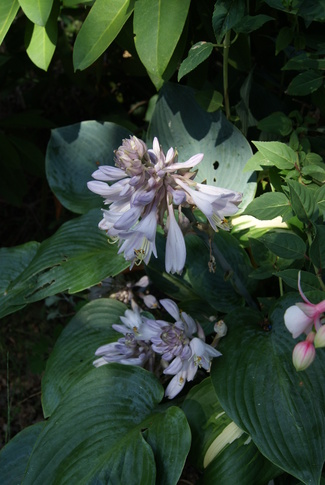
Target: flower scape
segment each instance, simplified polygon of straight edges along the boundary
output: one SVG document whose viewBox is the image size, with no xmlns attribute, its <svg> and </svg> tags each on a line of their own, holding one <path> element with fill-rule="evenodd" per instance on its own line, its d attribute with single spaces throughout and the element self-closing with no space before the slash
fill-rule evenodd
<svg viewBox="0 0 325 485">
<path fill-rule="evenodd" d="M 128 139 L 124 139 L 122 145 L 115 151 L 115 166 L 100 166 L 91 176 L 96 180 L 88 182 L 88 187 L 91 191 L 104 197 L 109 209 L 103 211 L 103 218 L 99 224 L 100 228 L 106 231 L 111 241 L 119 241 L 119 254 L 123 253 L 126 260 L 130 262 L 130 269 L 135 264 L 148 263 L 152 254 L 157 258 L 156 241 L 156 232 L 158 223 L 167 234 L 165 263 L 166 273 L 182 273 L 186 260 L 186 248 L 183 234 L 189 226 L 189 220 L 182 212 L 181 208 L 196 207 L 204 214 L 215 231 L 219 228 L 229 230 L 229 224 L 225 218 L 235 214 L 242 199 L 242 194 L 231 190 L 194 182 L 196 172 L 188 171 L 202 162 L 203 154 L 197 154 L 184 162 L 178 162 L 177 151 L 171 148 L 164 154 L 156 137 L 153 141 L 153 149 L 148 149 L 145 143 L 134 135 Z M 174 216 L 176 208 L 178 217 Z M 107 182 L 114 182 L 110 186 Z"/>
</svg>

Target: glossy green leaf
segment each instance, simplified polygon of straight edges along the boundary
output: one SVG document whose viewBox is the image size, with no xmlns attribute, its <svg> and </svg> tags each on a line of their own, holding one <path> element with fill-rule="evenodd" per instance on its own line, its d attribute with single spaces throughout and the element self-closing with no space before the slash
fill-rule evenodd
<svg viewBox="0 0 325 485">
<path fill-rule="evenodd" d="M 286 169 L 293 169 L 298 158 L 297 154 L 288 146 L 283 143 L 279 142 L 261 142 L 253 141 L 254 144 L 265 159 L 281 170 Z"/>
<path fill-rule="evenodd" d="M 284 325 L 283 316 L 286 309 L 297 302 L 298 294 L 290 294 L 278 301 L 269 317 L 269 322 L 272 326 L 272 330 L 268 332 L 263 329 L 263 315 L 243 309 L 240 313 L 236 311 L 225 318 L 228 329 L 227 337 L 221 340 L 220 347 L 223 356 L 213 362 L 211 376 L 218 397 L 223 408 L 239 427 L 250 434 L 256 446 L 270 461 L 307 484 L 318 485 L 325 456 L 325 445 L 322 437 L 325 430 L 325 418 L 324 414 L 325 392 L 323 377 L 323 370 L 325 363 L 325 354 L 323 350 L 317 351 L 315 362 L 304 372 L 296 372 L 292 363 L 292 351 L 296 343 Z"/>
<path fill-rule="evenodd" d="M 199 106 L 195 99 L 194 91 L 186 87 L 170 83 L 166 83 L 161 90 L 148 131 L 147 137 L 148 145 L 152 144 L 153 137 L 157 136 L 165 152 L 171 147 L 177 148 L 180 162 L 185 161 L 197 153 L 204 153 L 204 159 L 197 167 L 198 173 L 195 180 L 201 182 L 205 180 L 208 184 L 226 188 L 244 193 L 242 205 L 243 208 L 254 198 L 256 187 L 255 176 L 250 173 L 243 173 L 243 168 L 248 160 L 252 155 L 251 149 L 246 139 L 237 128 L 227 121 L 223 114 L 219 111 L 215 113 L 208 113 Z"/>
<path fill-rule="evenodd" d="M 1 317 L 13 311 L 14 306 L 22 307 L 31 302 L 39 300 L 63 291 L 68 291 L 72 293 L 78 292 L 99 283 L 108 276 L 113 276 L 126 269 L 129 265 L 122 256 L 117 256 L 117 245 L 108 244 L 106 233 L 98 229 L 98 223 L 101 218 L 101 210 L 93 210 L 87 214 L 63 224 L 55 234 L 40 245 L 32 260 L 22 273 L 8 286 L 6 297 L 3 301 L 1 308 Z"/>
<path fill-rule="evenodd" d="M 274 18 L 268 15 L 260 14 L 258 14 L 254 16 L 246 15 L 240 19 L 240 20 L 234 27 L 235 32 L 238 33 L 243 33 L 247 34 L 252 32 L 258 29 L 264 25 L 267 21 L 268 22 L 275 19 Z"/>
<path fill-rule="evenodd" d="M 319 270 L 324 271 L 325 267 L 325 225 L 318 225 L 314 228 L 316 228 L 316 234 L 310 248 L 309 255 L 313 263 Z"/>
<path fill-rule="evenodd" d="M 309 187 L 298 182 L 292 180 L 288 180 L 287 183 L 289 187 L 290 193 L 290 199 L 292 208 L 298 218 L 301 222 L 308 223 L 312 219 L 316 209 L 315 198 L 313 189 Z"/>
<path fill-rule="evenodd" d="M 36 24 L 28 23 L 26 30 L 25 45 L 26 43 L 26 51 L 29 57 L 36 66 L 46 71 L 48 68 L 53 56 L 56 47 L 58 32 L 58 21 L 57 17 L 59 9 L 57 2 L 53 6 L 52 11 L 45 25 L 44 26 Z"/>
<path fill-rule="evenodd" d="M 279 272 L 275 275 L 283 279 L 286 284 L 291 287 L 298 291 L 298 275 L 300 272 L 301 284 L 302 288 L 304 292 L 309 291 L 320 290 L 320 284 L 318 278 L 313 274 L 306 271 L 300 271 L 297 269 L 288 269 Z"/>
<path fill-rule="evenodd" d="M 54 0 L 32 0 L 34 1 L 26 0 L 19 0 L 19 3 L 22 9 L 31 22 L 40 26 L 45 26 L 49 18 L 52 8 Z"/>
<path fill-rule="evenodd" d="M 79 69 L 81 70 L 85 69 L 95 62 L 100 55 L 105 51 L 116 37 L 129 17 L 132 13 L 134 4 L 134 0 L 96 0 L 81 28 L 78 34 L 74 45 L 73 56 L 73 62 L 75 70 Z"/>
<path fill-rule="evenodd" d="M 192 46 L 188 53 L 188 57 L 184 60 L 180 66 L 178 74 L 178 82 L 184 76 L 190 72 L 207 59 L 210 55 L 213 49 L 214 45 L 213 43 L 201 41 Z"/>
<path fill-rule="evenodd" d="M 276 55 L 283 50 L 290 44 L 293 39 L 294 34 L 293 29 L 287 26 L 281 28 L 276 39 L 275 52 Z"/>
<path fill-rule="evenodd" d="M 286 196 L 282 193 L 278 192 L 270 192 L 263 194 L 252 201 L 245 210 L 245 214 L 253 216 L 261 220 L 269 220 L 279 216 L 284 217 L 288 215 L 290 216 L 294 214 L 292 214 L 290 202 Z"/>
<path fill-rule="evenodd" d="M 0 43 L 1 45 L 10 27 L 15 18 L 19 8 L 19 4 L 18 0 L 2 0 L 0 4 Z"/>
<path fill-rule="evenodd" d="M 292 120 L 283 113 L 281 112 L 275 112 L 259 121 L 257 125 L 258 129 L 268 132 L 278 134 L 282 136 L 286 136 L 290 134 L 293 128 L 292 125 Z"/>
<path fill-rule="evenodd" d="M 321 58 L 314 58 L 309 56 L 311 55 L 305 52 L 289 59 L 287 63 L 282 67 L 282 70 L 299 70 L 314 69 L 316 70 L 325 69 L 325 59 Z"/>
<path fill-rule="evenodd" d="M 43 422 L 39 422 L 26 428 L 15 436 L 1 451 L 0 456 L 0 467 L 1 485 L 10 485 L 22 483 L 27 465 L 34 446 L 45 423 Z"/>
<path fill-rule="evenodd" d="M 286 93 L 290 95 L 299 96 L 303 96 L 312 93 L 322 86 L 324 80 L 324 76 L 322 72 L 310 69 L 305 72 L 299 74 L 292 80 L 287 89 Z"/>
<path fill-rule="evenodd" d="M 190 0 L 137 0 L 134 12 L 134 22 L 135 44 L 139 56 L 148 73 L 161 78 L 167 67 L 178 42 L 179 42 L 186 20 L 190 3 Z"/>
<path fill-rule="evenodd" d="M 118 364 L 110 364 L 97 368 L 93 368 L 71 387 L 46 423 L 33 450 L 23 484 L 32 485 L 67 483 L 75 482 L 81 485 L 92 483 L 128 483 L 136 485 L 141 484 L 155 483 L 158 470 L 161 475 L 160 483 L 175 484 L 181 473 L 190 445 L 190 433 L 185 416 L 179 408 L 172 407 L 164 411 L 159 409 L 159 403 L 163 396 L 164 390 L 155 376 L 142 368 Z M 159 439 L 163 442 L 158 448 L 154 445 Z M 172 473 L 167 469 L 174 467 Z"/>
<path fill-rule="evenodd" d="M 92 362 L 96 359 L 95 352 L 100 346 L 117 340 L 122 336 L 113 329 L 111 325 L 120 323 L 120 316 L 123 316 L 127 308 L 124 304 L 118 301 L 107 298 L 93 301 L 84 306 L 71 320 L 60 335 L 47 363 L 45 372 L 42 381 L 42 404 L 44 417 L 49 418 L 66 394 L 80 379 L 93 370 Z"/>
<path fill-rule="evenodd" d="M 244 17 L 245 9 L 245 1 L 241 0 L 217 0 L 215 3 L 213 15 L 212 19 L 212 23 L 215 35 L 218 43 L 221 43 L 226 33 L 234 27 Z"/>
<path fill-rule="evenodd" d="M 15 282 L 31 262 L 36 254 L 40 244 L 34 241 L 18 246 L 11 248 L 0 248 L 0 265 L 1 269 L 0 276 L 0 318 L 7 314 L 17 311 L 25 306 L 26 304 L 23 298 L 25 290 L 24 288 L 15 287 Z"/>
<path fill-rule="evenodd" d="M 96 207 L 103 207 L 103 198 L 91 192 L 87 187 L 87 182 L 93 180 L 91 174 L 101 165 L 114 165 L 114 151 L 121 145 L 124 138 L 128 138 L 131 134 L 127 129 L 113 123 L 108 122 L 102 123 L 94 121 L 85 121 L 76 124 L 52 130 L 46 153 L 46 171 L 49 184 L 52 190 L 63 205 L 73 212 L 84 213 Z"/>
<path fill-rule="evenodd" d="M 288 231 L 277 230 L 279 231 L 271 231 L 263 235 L 259 240 L 265 244 L 268 249 L 278 256 L 282 258 L 289 259 L 302 259 L 305 257 L 306 249 L 306 245 L 304 241 L 297 235 Z"/>
</svg>

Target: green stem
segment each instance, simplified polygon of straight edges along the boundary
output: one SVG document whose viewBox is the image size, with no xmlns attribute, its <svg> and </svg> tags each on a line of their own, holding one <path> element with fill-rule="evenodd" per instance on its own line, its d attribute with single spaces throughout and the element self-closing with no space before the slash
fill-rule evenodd
<svg viewBox="0 0 325 485">
<path fill-rule="evenodd" d="M 228 85 L 228 62 L 230 43 L 230 37 L 231 31 L 228 31 L 225 36 L 223 44 L 224 51 L 223 56 L 223 79 L 224 93 L 224 97 L 226 116 L 228 120 L 230 117 L 230 106 L 229 102 Z"/>
<path fill-rule="evenodd" d="M 284 293 L 283 290 L 283 281 L 281 277 L 277 278 L 279 279 L 279 286 L 280 296 L 282 297 Z"/>
</svg>

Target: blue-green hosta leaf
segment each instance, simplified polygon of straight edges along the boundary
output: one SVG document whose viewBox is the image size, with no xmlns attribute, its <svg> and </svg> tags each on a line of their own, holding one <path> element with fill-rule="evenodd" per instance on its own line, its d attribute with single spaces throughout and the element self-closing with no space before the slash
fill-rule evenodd
<svg viewBox="0 0 325 485">
<path fill-rule="evenodd" d="M 219 186 L 244 193 L 242 208 L 246 206 L 254 198 L 256 187 L 255 176 L 251 172 L 243 173 L 243 169 L 247 161 L 253 154 L 247 141 L 240 131 L 229 122 L 220 111 L 213 113 L 208 113 L 199 106 L 195 99 L 194 91 L 187 87 L 170 83 L 166 83 L 161 90 L 152 118 L 147 135 L 148 145 L 152 144 L 153 137 L 157 136 L 165 152 L 171 147 L 177 148 L 180 162 L 185 161 L 197 153 L 204 153 L 203 161 L 197 166 L 198 172 L 195 180 L 199 182 L 206 180 L 207 184 Z"/>
<path fill-rule="evenodd" d="M 114 152 L 122 143 L 123 138 L 128 138 L 131 134 L 128 130 L 114 123 L 107 122 L 103 123 L 95 121 L 85 121 L 83 122 L 52 130 L 46 153 L 46 173 L 50 187 L 62 204 L 70 210 L 77 213 L 85 213 L 94 208 L 103 206 L 103 198 L 91 192 L 87 187 L 87 182 L 93 180 L 91 174 L 101 165 L 114 165 Z"/>
<path fill-rule="evenodd" d="M 2 0 L 0 7 L 0 44 L 1 44 L 7 33 L 11 25 L 15 18 L 19 8 L 19 4 L 18 0 Z"/>
<path fill-rule="evenodd" d="M 316 360 L 305 372 L 296 372 L 292 363 L 292 351 L 296 343 L 285 327 L 283 317 L 285 310 L 299 299 L 298 294 L 289 294 L 278 301 L 269 317 L 269 322 L 265 322 L 262 315 L 247 309 L 229 314 L 225 319 L 228 329 L 228 334 L 221 342 L 219 348 L 223 355 L 213 363 L 211 377 L 221 405 L 238 426 L 251 435 L 256 446 L 270 461 L 307 484 L 318 485 L 325 457 L 325 447 L 323 438 L 325 431 L 325 389 L 323 375 L 325 360 L 325 353 L 323 349 L 317 350 Z M 268 332 L 264 330 L 265 323 L 272 324 L 272 330 Z"/>
<path fill-rule="evenodd" d="M 116 37 L 133 11 L 134 4 L 134 0 L 96 0 L 81 28 L 78 34 L 74 45 L 73 56 L 73 61 L 75 70 L 79 69 L 81 70 L 85 69 L 95 62 L 100 55 L 106 50 Z"/>
<path fill-rule="evenodd" d="M 135 4 L 134 17 L 134 22 L 135 44 L 139 57 L 149 73 L 156 77 L 161 78 L 166 69 L 180 39 L 187 16 L 190 4 L 190 0 L 138 0 Z"/>
<path fill-rule="evenodd" d="M 10 297 L 9 307 L 4 299 L 1 310 L 2 316 L 12 312 L 15 305 L 22 307 L 31 302 L 39 300 L 63 291 L 73 293 L 81 291 L 100 282 L 107 277 L 116 275 L 129 266 L 122 256 L 117 256 L 117 246 L 108 243 L 105 233 L 97 228 L 102 213 L 98 210 L 93 210 L 87 214 L 63 224 L 55 234 L 40 245 L 33 258 L 25 269 L 8 287 L 6 296 Z"/>
<path fill-rule="evenodd" d="M 192 444 L 189 457 L 192 463 L 203 471 L 202 483 L 206 485 L 216 483 L 231 485 L 237 483 L 244 485 L 264 485 L 272 478 L 279 474 L 280 470 L 265 458 L 259 451 L 248 435 L 241 430 L 225 413 L 218 400 L 209 377 L 199 384 L 190 390 L 182 406 L 190 426 L 192 435 Z"/>
<path fill-rule="evenodd" d="M 200 64 L 208 58 L 213 50 L 214 44 L 208 42 L 200 41 L 191 47 L 189 51 L 188 56 L 182 63 L 180 66 L 178 74 L 178 82 L 184 76 L 196 68 Z"/>
<path fill-rule="evenodd" d="M 47 22 L 51 12 L 54 0 L 32 0 L 34 1 L 26 0 L 19 0 L 19 3 L 22 9 L 31 22 L 40 26 L 44 26 Z"/>
<path fill-rule="evenodd" d="M 43 427 L 46 422 L 39 422 L 26 428 L 15 436 L 1 451 L 0 456 L 0 468 L 1 484 L 4 485 L 20 484 L 22 482 L 27 465 L 34 446 Z"/>
<path fill-rule="evenodd" d="M 184 414 L 177 406 L 163 410 L 158 407 L 164 393 L 163 388 L 155 376 L 139 367 L 119 364 L 109 364 L 92 370 L 83 376 L 71 387 L 46 423 L 31 454 L 23 485 L 47 485 L 75 483 L 86 485 L 93 483 L 129 483 L 133 485 L 155 483 L 170 485 L 177 483 L 185 462 L 190 445 L 190 431 Z"/>
</svg>

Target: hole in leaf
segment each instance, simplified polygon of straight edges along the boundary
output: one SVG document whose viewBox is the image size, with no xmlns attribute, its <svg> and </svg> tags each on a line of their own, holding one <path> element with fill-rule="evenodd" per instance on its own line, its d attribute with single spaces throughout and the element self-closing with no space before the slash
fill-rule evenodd
<svg viewBox="0 0 325 485">
<path fill-rule="evenodd" d="M 214 169 L 215 169 L 216 171 L 219 166 L 219 162 L 217 161 L 216 160 L 213 164 Z"/>
</svg>

